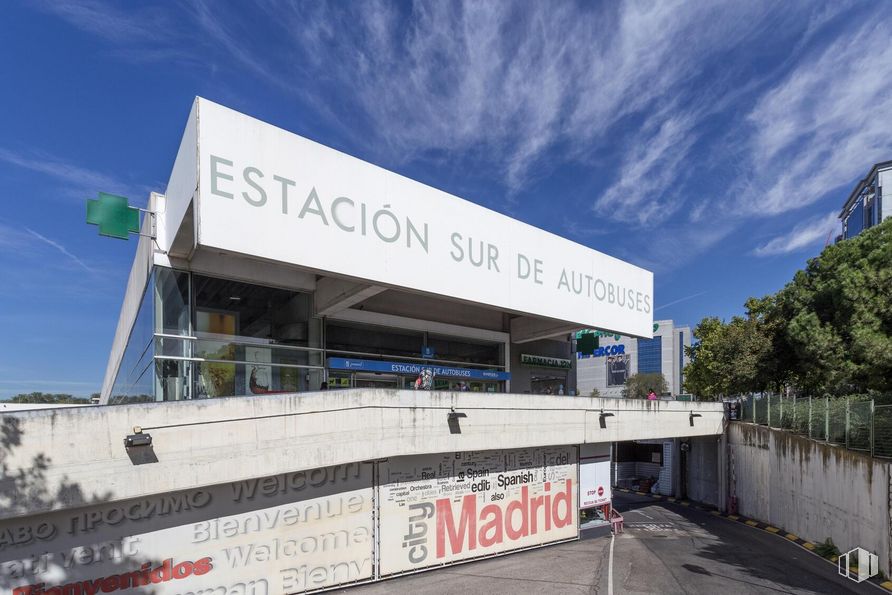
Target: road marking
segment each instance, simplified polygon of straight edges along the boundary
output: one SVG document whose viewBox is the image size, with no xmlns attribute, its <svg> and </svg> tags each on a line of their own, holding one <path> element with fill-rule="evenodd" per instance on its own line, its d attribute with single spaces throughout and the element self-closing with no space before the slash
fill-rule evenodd
<svg viewBox="0 0 892 595">
<path fill-rule="evenodd" d="M 609 548 L 608 573 L 608 595 L 613 595 L 613 559 L 614 545 L 615 535 L 611 533 L 611 540 Z"/>
<path fill-rule="evenodd" d="M 766 525 L 765 530 L 772 533 L 778 533 L 780 530 L 778 528 L 771 526 L 767 526 Z"/>
<path fill-rule="evenodd" d="M 758 522 L 751 520 L 744 521 L 747 525 L 754 526 L 758 525 Z"/>
<path fill-rule="evenodd" d="M 728 518 L 731 520 L 737 521 L 740 517 L 732 514 L 733 515 L 728 515 L 727 519 Z"/>
<path fill-rule="evenodd" d="M 801 545 L 805 548 L 809 550 L 813 550 L 815 549 L 815 545 L 813 543 L 809 542 L 805 542 Z"/>
<path fill-rule="evenodd" d="M 795 535 L 791 533 L 788 533 L 784 536 L 789 540 L 794 541 L 798 540 L 798 536 Z"/>
<path fill-rule="evenodd" d="M 633 511 L 629 511 L 631 512 L 635 512 L 645 517 L 650 520 L 655 520 L 655 519 L 646 513 L 641 510 L 637 510 Z"/>
</svg>

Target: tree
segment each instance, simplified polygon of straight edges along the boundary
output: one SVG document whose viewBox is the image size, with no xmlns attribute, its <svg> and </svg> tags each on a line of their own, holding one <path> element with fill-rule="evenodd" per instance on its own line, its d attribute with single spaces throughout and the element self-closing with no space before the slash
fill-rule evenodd
<svg viewBox="0 0 892 595">
<path fill-rule="evenodd" d="M 792 373 L 798 386 L 808 393 L 838 395 L 890 390 L 889 382 L 892 377 L 892 300 L 888 297 L 892 291 L 892 220 L 888 220 L 864 231 L 857 236 L 828 247 L 816 258 L 810 260 L 805 270 L 797 272 L 793 279 L 778 295 L 779 316 L 786 321 L 784 337 L 792 356 Z"/>
<path fill-rule="evenodd" d="M 646 398 L 650 390 L 654 390 L 658 394 L 662 394 L 668 390 L 666 379 L 661 373 L 642 373 L 632 375 L 627 379 L 622 392 L 623 398 L 637 398 L 641 399 Z"/>
<path fill-rule="evenodd" d="M 714 317 L 704 318 L 695 328 L 696 343 L 686 350 L 691 362 L 685 367 L 685 390 L 707 400 L 793 385 L 802 393 L 820 396 L 889 392 L 892 379 L 892 288 L 892 220 L 887 220 L 853 238 L 825 248 L 819 257 L 810 259 L 805 270 L 797 272 L 791 282 L 774 295 L 746 300 L 746 317 L 735 317 L 726 322 Z"/>
<path fill-rule="evenodd" d="M 37 392 L 19 394 L 11 398 L 9 402 L 18 403 L 51 404 L 88 404 L 92 401 L 88 398 L 75 397 L 70 394 L 56 394 Z"/>
</svg>

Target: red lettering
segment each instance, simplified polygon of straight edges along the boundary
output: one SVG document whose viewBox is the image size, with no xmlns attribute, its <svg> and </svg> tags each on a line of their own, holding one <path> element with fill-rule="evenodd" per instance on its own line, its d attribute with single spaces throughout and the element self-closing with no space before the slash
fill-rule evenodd
<svg viewBox="0 0 892 595">
<path fill-rule="evenodd" d="M 532 535 L 538 533 L 538 509 L 543 506 L 544 496 L 537 496 L 530 499 L 530 509 L 531 531 Z M 546 508 L 545 515 L 550 514 Z"/>
<path fill-rule="evenodd" d="M 174 579 L 180 579 L 188 577 L 192 572 L 193 568 L 193 564 L 187 561 L 179 564 L 173 568 L 172 574 Z"/>
<path fill-rule="evenodd" d="M 102 579 L 101 588 L 102 592 L 109 593 L 115 590 L 118 590 L 120 586 L 120 581 L 118 576 L 112 576 Z"/>
<path fill-rule="evenodd" d="M 485 522 L 479 531 L 478 542 L 482 547 L 488 547 L 503 542 L 503 524 L 502 511 L 500 507 L 494 504 L 490 504 L 481 509 L 480 520 L 485 521 L 487 516 L 492 516 L 491 520 Z"/>
<path fill-rule="evenodd" d="M 204 557 L 194 562 L 193 567 L 193 575 L 198 576 L 204 575 L 209 572 L 213 569 L 212 561 L 212 557 Z"/>
<path fill-rule="evenodd" d="M 508 504 L 505 517 L 506 532 L 509 539 L 516 540 L 526 536 L 529 534 L 528 486 L 524 485 L 521 489 L 521 498 Z M 514 524 L 515 511 L 519 511 L 521 518 L 520 528 L 515 529 Z"/>
<path fill-rule="evenodd" d="M 467 532 L 468 538 L 468 551 L 476 549 L 476 495 L 470 494 L 463 497 L 462 501 L 458 531 L 456 532 L 454 519 L 452 515 L 453 509 L 451 501 L 447 498 L 437 500 L 436 505 L 437 522 L 436 535 L 436 558 L 442 558 L 446 555 L 445 548 L 446 535 L 448 531 L 451 553 L 455 554 L 463 551 L 464 537 Z"/>
<path fill-rule="evenodd" d="M 200 576 L 213 570 L 212 557 L 205 557 L 194 562 L 186 561 L 175 565 L 173 558 L 165 560 L 160 566 L 153 569 L 151 563 L 144 564 L 137 570 L 119 574 L 67 584 L 44 588 L 45 583 L 13 588 L 12 595 L 95 595 L 100 592 L 106 593 L 170 581 L 175 578 L 180 579 L 193 575 Z M 463 518 L 460 528 L 462 536 L 468 521 Z M 473 514 L 475 507 L 472 501 L 471 511 Z M 471 540 L 473 549 L 474 537 L 472 533 Z M 472 529 L 474 524 L 473 519 L 471 523 Z"/>
<path fill-rule="evenodd" d="M 566 488 L 564 492 L 557 493 L 553 499 L 552 510 L 552 515 L 554 519 L 555 528 L 561 528 L 569 525 L 572 520 L 571 492 L 572 486 L 572 480 L 567 479 L 565 483 Z M 562 518 L 560 515 L 559 507 L 562 502 L 564 503 L 565 514 Z"/>
</svg>

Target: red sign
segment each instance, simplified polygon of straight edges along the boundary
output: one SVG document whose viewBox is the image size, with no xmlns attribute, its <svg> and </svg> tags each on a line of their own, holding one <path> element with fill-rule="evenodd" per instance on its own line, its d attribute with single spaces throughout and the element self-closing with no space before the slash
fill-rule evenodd
<svg viewBox="0 0 892 595">
<path fill-rule="evenodd" d="M 604 490 L 603 486 L 599 486 L 597 490 L 597 493 L 599 497 L 603 496 L 604 492 Z"/>
</svg>

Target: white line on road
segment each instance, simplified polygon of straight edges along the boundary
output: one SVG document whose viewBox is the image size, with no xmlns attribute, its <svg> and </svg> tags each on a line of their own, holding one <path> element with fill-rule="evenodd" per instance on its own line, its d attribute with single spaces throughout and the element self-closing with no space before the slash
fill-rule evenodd
<svg viewBox="0 0 892 595">
<path fill-rule="evenodd" d="M 609 548 L 608 571 L 608 589 L 607 591 L 608 595 L 613 595 L 613 559 L 614 543 L 615 535 L 611 532 L 611 540 Z"/>
<path fill-rule="evenodd" d="M 641 510 L 639 509 L 635 509 L 637 510 L 627 511 L 630 512 L 634 512 L 643 516 L 651 520 L 656 520 L 652 517 Z"/>
</svg>

